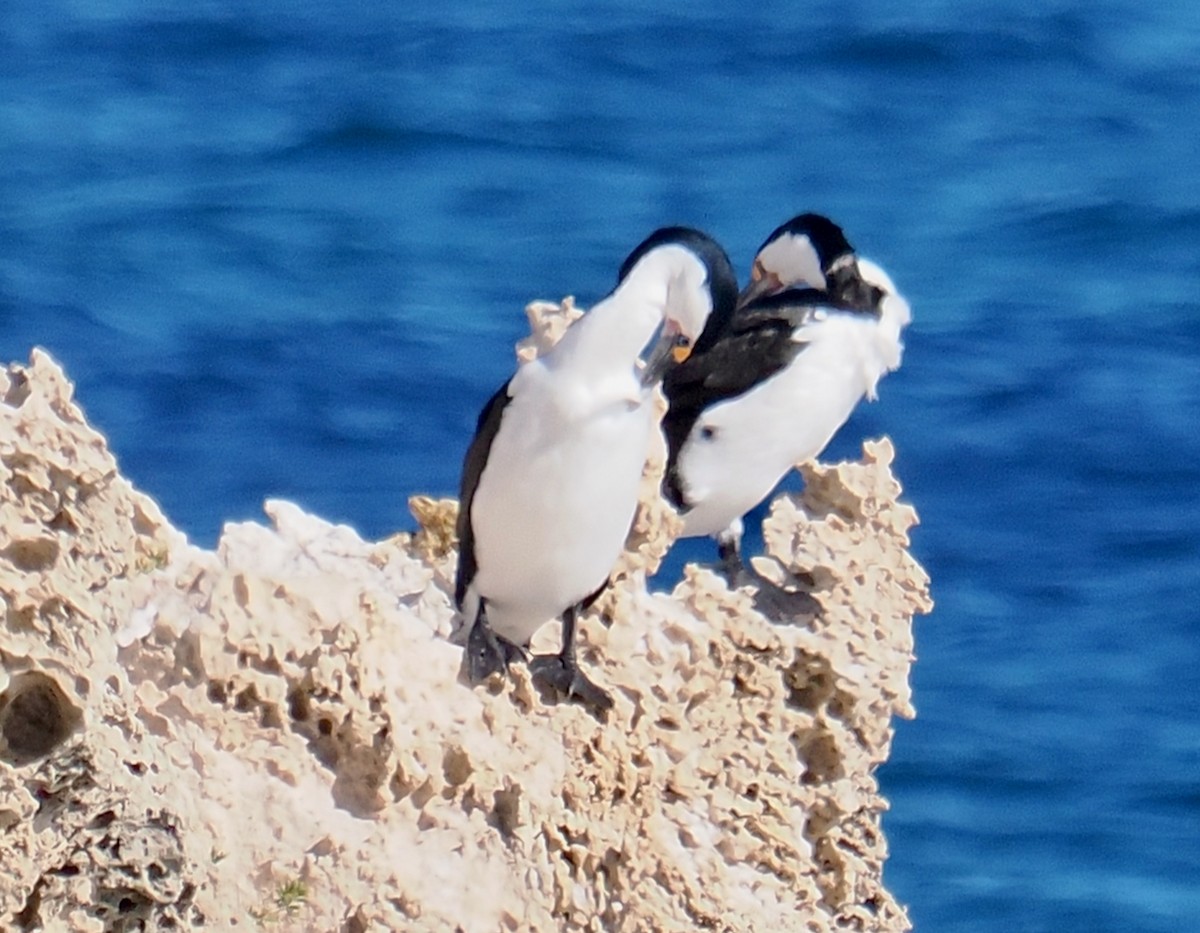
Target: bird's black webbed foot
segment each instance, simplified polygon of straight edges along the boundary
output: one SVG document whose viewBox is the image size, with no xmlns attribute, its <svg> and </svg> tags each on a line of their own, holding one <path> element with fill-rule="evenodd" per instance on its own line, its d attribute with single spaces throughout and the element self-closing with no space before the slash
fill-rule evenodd
<svg viewBox="0 0 1200 933">
<path fill-rule="evenodd" d="M 469 635 L 465 649 L 467 676 L 472 686 L 482 683 L 492 675 L 506 673 L 510 663 L 525 658 L 522 649 L 494 632 L 481 611 Z"/>
<path fill-rule="evenodd" d="M 530 660 L 529 669 L 535 684 L 552 688 L 567 699 L 578 698 L 583 705 L 599 714 L 605 713 L 614 706 L 611 695 L 588 679 L 579 668 L 573 654 L 565 652 L 557 655 L 535 655 Z"/>
</svg>

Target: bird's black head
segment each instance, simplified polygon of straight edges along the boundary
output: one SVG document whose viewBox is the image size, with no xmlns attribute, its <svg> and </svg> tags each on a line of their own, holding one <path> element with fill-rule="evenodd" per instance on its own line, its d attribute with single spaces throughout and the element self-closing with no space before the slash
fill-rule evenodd
<svg viewBox="0 0 1200 933">
<path fill-rule="evenodd" d="M 618 283 L 622 282 L 642 258 L 655 249 L 673 245 L 682 247 L 692 252 L 705 267 L 714 311 L 737 295 L 736 275 L 726 252 L 716 240 L 701 231 L 685 226 L 668 226 L 656 230 L 638 245 L 622 263 L 618 276 Z"/>
<path fill-rule="evenodd" d="M 854 251 L 840 226 L 825 216 L 813 213 L 804 213 L 794 217 L 774 230 L 761 245 L 755 257 L 750 283 L 739 297 L 739 305 L 745 305 L 758 298 L 786 288 L 805 287 L 824 289 L 835 299 L 867 309 L 876 307 L 879 298 L 872 287 L 862 281 Z"/>
<path fill-rule="evenodd" d="M 770 244 L 786 236 L 808 240 L 807 246 L 817 257 L 818 267 L 822 273 L 829 268 L 841 257 L 855 252 L 841 227 L 824 215 L 813 213 L 803 213 L 792 218 L 774 230 L 760 246 L 757 252 L 761 254 Z M 820 282 L 807 282 L 811 286 L 820 287 Z M 797 280 L 791 285 L 802 284 Z"/>
<path fill-rule="evenodd" d="M 664 315 L 666 328 L 676 328 L 688 341 L 680 346 L 675 360 L 681 361 L 713 331 L 722 328 L 732 315 L 737 304 L 737 286 L 736 275 L 726 252 L 713 238 L 696 229 L 682 226 L 670 226 L 656 230 L 634 249 L 621 265 L 618 277 L 619 287 L 645 259 L 661 251 L 668 255 L 672 248 L 683 250 L 693 258 L 689 264 L 685 259 L 673 268 L 668 293 L 668 306 Z"/>
</svg>

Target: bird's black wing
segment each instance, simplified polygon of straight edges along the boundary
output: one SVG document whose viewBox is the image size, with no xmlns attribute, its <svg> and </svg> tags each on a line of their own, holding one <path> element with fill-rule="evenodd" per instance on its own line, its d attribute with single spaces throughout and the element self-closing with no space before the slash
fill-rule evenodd
<svg viewBox="0 0 1200 933">
<path fill-rule="evenodd" d="M 787 367 L 807 344 L 795 336 L 799 330 L 816 319 L 821 311 L 830 314 L 874 315 L 877 311 L 837 299 L 820 289 L 793 288 L 761 298 L 740 309 L 715 331 L 705 331 L 688 359 L 668 372 L 664 380 L 664 391 L 669 401 L 683 409 L 708 406 L 719 400 L 739 395 Z"/>
<path fill-rule="evenodd" d="M 753 303 L 739 310 L 717 334 L 705 334 L 688 360 L 668 371 L 664 379 L 664 392 L 671 406 L 684 410 L 707 407 L 717 401 L 741 394 L 786 367 L 805 345 L 795 339 L 795 332 L 812 318 L 814 311 L 830 302 L 824 292 L 805 289 L 784 292 Z"/>
<path fill-rule="evenodd" d="M 694 354 L 683 363 L 669 371 L 664 380 L 664 391 L 671 406 L 685 409 L 697 407 L 704 408 L 721 399 L 741 394 L 786 367 L 803 346 L 793 340 L 793 327 L 784 320 L 767 322 L 738 333 L 728 333 L 706 352 Z"/>
<path fill-rule="evenodd" d="M 471 506 L 492 445 L 500 426 L 505 408 L 512 399 L 508 392 L 510 383 L 505 383 L 488 401 L 479 415 L 475 434 L 465 455 L 460 488 L 460 501 L 456 527 L 459 540 L 459 547 L 455 589 L 455 604 L 460 610 L 467 590 L 477 571 L 473 529 L 471 519 Z"/>
</svg>

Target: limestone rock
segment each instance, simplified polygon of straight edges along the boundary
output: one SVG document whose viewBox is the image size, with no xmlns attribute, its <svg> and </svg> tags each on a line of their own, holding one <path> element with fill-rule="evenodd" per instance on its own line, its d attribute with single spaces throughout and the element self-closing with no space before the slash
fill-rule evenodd
<svg viewBox="0 0 1200 933">
<path fill-rule="evenodd" d="M 540 695 L 521 668 L 504 683 L 473 690 L 459 682 L 461 650 L 453 644 L 454 501 L 413 498 L 420 531 L 373 543 L 278 500 L 265 504 L 270 524 L 227 524 L 215 552 L 194 548 L 120 472 L 102 437 L 87 425 L 61 369 L 36 350 L 0 378 L 0 928 L 53 930 L 220 929 L 341 930 L 904 930 L 907 915 L 882 885 L 884 808 L 872 772 L 889 754 L 892 715 L 910 716 L 911 616 L 929 610 L 928 580 L 906 550 L 915 512 L 899 502 L 889 441 L 866 444 L 861 462 L 805 466 L 806 492 L 777 499 L 764 529 L 768 552 L 757 564 L 766 581 L 731 589 L 708 569 L 691 565 L 673 594 L 648 593 L 645 584 L 678 527 L 655 492 L 663 453 L 651 458 L 637 523 L 613 589 L 582 620 L 580 657 L 617 703 L 606 720 Z M 530 354 L 545 349 L 577 311 L 569 303 L 531 305 Z"/>
</svg>

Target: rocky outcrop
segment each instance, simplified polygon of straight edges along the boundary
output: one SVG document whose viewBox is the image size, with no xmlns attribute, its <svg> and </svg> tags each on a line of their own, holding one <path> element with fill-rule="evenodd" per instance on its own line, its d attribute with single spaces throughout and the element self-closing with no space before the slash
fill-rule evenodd
<svg viewBox="0 0 1200 933">
<path fill-rule="evenodd" d="M 372 543 L 277 500 L 264 507 L 271 524 L 229 524 L 214 552 L 194 548 L 120 472 L 102 436 L 88 426 L 63 372 L 37 350 L 28 365 L 11 365 L 0 378 L 0 925 L 19 930 L 253 929 L 336 930 L 903 930 L 908 919 L 880 880 L 886 849 L 875 769 L 889 754 L 893 715 L 910 716 L 911 619 L 930 607 L 926 576 L 905 549 L 916 514 L 899 500 L 888 440 L 866 444 L 861 462 L 804 466 L 805 493 L 778 497 L 765 524 L 764 580 L 731 589 L 708 569 L 691 565 L 670 595 L 647 592 L 645 580 L 669 545 L 674 524 L 648 472 L 645 502 L 614 588 L 582 621 L 580 658 L 617 701 L 606 721 L 540 694 L 520 668 L 508 681 L 473 690 L 459 682 L 461 651 L 452 641 L 453 501 L 412 500 L 419 531 Z M 560 329 L 570 307 L 531 305 L 536 336 Z"/>
</svg>

